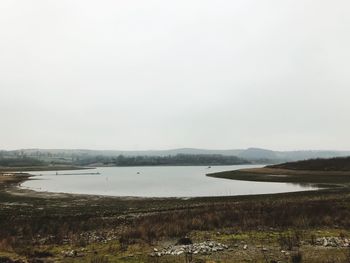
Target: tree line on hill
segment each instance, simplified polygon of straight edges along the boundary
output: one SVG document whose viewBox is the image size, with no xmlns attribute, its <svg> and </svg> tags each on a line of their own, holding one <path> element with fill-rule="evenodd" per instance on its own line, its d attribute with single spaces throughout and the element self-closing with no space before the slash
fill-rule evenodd
<svg viewBox="0 0 350 263">
<path fill-rule="evenodd" d="M 63 163 L 59 160 L 47 162 L 36 158 L 31 158 L 26 156 L 5 158 L 0 156 L 0 166 L 5 167 L 28 167 L 33 166 L 56 165 L 68 165 L 87 166 L 91 165 L 118 166 L 150 166 L 173 165 L 228 165 L 247 164 L 250 162 L 235 156 L 213 155 L 205 154 L 201 155 L 197 154 L 178 154 L 174 156 L 127 156 L 121 155 L 114 157 L 98 155 L 99 156 L 91 156 L 79 157 Z"/>
<path fill-rule="evenodd" d="M 46 163 L 42 161 L 34 158 L 24 157 L 18 157 L 14 158 L 0 158 L 0 166 L 5 167 L 23 167 L 40 166 L 44 166 L 45 164 Z"/>
<path fill-rule="evenodd" d="M 75 164 L 80 165 L 86 165 L 102 163 L 103 165 L 120 166 L 143 166 L 178 165 L 227 165 L 246 164 L 250 162 L 242 159 L 235 156 L 211 155 L 197 155 L 183 154 L 179 154 L 174 156 L 128 156 L 120 155 L 116 157 L 97 156 L 80 159 L 75 161 Z"/>
</svg>

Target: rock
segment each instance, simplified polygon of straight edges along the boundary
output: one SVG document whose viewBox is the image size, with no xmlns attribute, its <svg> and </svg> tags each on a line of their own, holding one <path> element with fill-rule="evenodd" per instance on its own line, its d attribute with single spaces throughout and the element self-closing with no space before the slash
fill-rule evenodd
<svg viewBox="0 0 350 263">
<path fill-rule="evenodd" d="M 77 255 L 77 251 L 73 250 L 68 250 L 70 251 L 61 251 L 62 254 L 66 257 L 76 257 Z"/>
<path fill-rule="evenodd" d="M 323 246 L 328 246 L 328 242 L 326 238 L 323 238 Z"/>
<path fill-rule="evenodd" d="M 315 244 L 319 246 L 330 247 L 348 247 L 349 245 L 349 240 L 345 238 L 344 239 L 337 237 L 323 237 L 321 238 L 317 238 Z"/>
<path fill-rule="evenodd" d="M 163 248 L 161 251 L 155 248 L 154 247 L 154 252 L 149 255 L 154 256 L 152 255 L 156 256 L 171 255 L 178 256 L 185 253 L 188 254 L 200 254 L 207 255 L 212 253 L 215 252 L 224 251 L 222 250 L 228 249 L 228 246 L 223 244 L 212 241 L 206 241 L 206 242 L 190 244 L 188 245 L 180 245 L 168 246 L 167 248 Z"/>
<path fill-rule="evenodd" d="M 247 250 L 248 246 L 245 244 L 243 247 L 244 250 Z"/>
</svg>

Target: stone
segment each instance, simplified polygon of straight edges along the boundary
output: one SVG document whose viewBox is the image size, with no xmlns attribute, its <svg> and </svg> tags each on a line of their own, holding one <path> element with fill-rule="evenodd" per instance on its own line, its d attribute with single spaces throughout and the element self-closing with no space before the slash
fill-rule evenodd
<svg viewBox="0 0 350 263">
<path fill-rule="evenodd" d="M 205 241 L 205 242 L 186 245 L 179 245 L 169 246 L 160 250 L 154 248 L 154 252 L 152 253 L 156 256 L 170 255 L 177 256 L 178 256 L 185 253 L 188 254 L 200 254 L 207 255 L 216 252 L 222 251 L 229 248 L 228 247 L 228 246 L 223 244 L 212 241 Z"/>
</svg>

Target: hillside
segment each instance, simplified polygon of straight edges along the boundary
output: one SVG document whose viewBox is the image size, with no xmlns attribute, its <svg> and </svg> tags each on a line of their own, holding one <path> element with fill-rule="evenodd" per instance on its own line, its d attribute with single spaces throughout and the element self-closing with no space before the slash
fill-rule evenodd
<svg viewBox="0 0 350 263">
<path fill-rule="evenodd" d="M 313 159 L 295 162 L 289 162 L 281 164 L 267 166 L 267 168 L 287 169 L 292 170 L 298 170 L 321 171 L 350 171 L 350 157 L 337 157 L 339 158 L 321 159 L 322 158 L 317 159 Z"/>
</svg>

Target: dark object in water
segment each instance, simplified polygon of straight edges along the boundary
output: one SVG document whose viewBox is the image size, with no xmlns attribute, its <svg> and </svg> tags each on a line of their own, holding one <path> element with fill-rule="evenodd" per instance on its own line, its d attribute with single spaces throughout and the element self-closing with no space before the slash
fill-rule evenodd
<svg viewBox="0 0 350 263">
<path fill-rule="evenodd" d="M 176 245 L 188 245 L 192 244 L 192 240 L 191 239 L 187 237 L 182 237 L 184 238 L 181 238 L 177 241 Z"/>
</svg>

